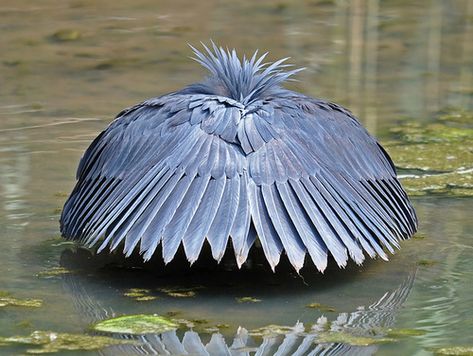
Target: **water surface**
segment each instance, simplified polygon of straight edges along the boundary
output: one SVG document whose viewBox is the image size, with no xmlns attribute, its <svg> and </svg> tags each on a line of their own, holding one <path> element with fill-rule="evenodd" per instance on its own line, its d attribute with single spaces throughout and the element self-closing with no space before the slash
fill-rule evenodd
<svg viewBox="0 0 473 356">
<path fill-rule="evenodd" d="M 362 354 L 432 354 L 432 348 L 472 344 L 472 322 L 467 316 L 473 308 L 473 243 L 472 198 L 428 194 L 412 199 L 419 215 L 421 239 L 407 241 L 389 263 L 376 260 L 341 271 L 332 266 L 323 276 L 306 267 L 301 278 L 282 266 L 274 276 L 256 254 L 251 268 L 232 273 L 231 260 L 215 272 L 215 266 L 203 263 L 189 272 L 163 274 L 160 265 L 133 267 L 118 259 L 92 259 L 84 252 L 77 252 L 59 238 L 58 221 L 61 207 L 74 184 L 75 170 L 83 150 L 119 111 L 146 98 L 161 95 L 200 79 L 205 71 L 187 57 L 192 56 L 187 44 L 211 39 L 250 55 L 257 48 L 270 51 L 270 59 L 290 56 L 293 63 L 306 68 L 289 87 L 317 97 L 327 98 L 350 108 L 373 134 L 386 142 L 392 139 L 389 129 L 407 121 L 426 125 L 446 109 L 473 110 L 473 1 L 411 1 L 278 1 L 199 2 L 153 1 L 58 1 L 24 2 L 3 0 L 0 5 L 0 214 L 0 289 L 19 298 L 38 298 L 44 300 L 41 308 L 0 307 L 0 336 L 27 335 L 36 330 L 85 333 L 93 322 L 116 315 L 143 313 L 172 314 L 194 322 L 194 327 L 177 331 L 178 343 L 198 352 L 198 344 L 224 345 L 219 335 L 242 354 L 259 349 L 261 354 L 322 352 L 340 354 L 357 351 Z M 364 347 L 336 343 L 314 344 L 317 327 L 367 336 L 390 328 L 419 330 L 419 335 L 400 338 L 396 341 Z M 151 336 L 141 339 L 145 346 L 102 349 L 107 354 L 153 353 L 162 348 L 162 339 Z M 272 324 L 296 327 L 293 331 L 270 337 L 246 336 L 249 331 Z M 158 299 L 140 302 L 123 295 L 131 288 L 143 288 Z M 167 295 L 162 288 L 191 288 L 196 296 L 186 298 Z M 75 273 L 47 276 L 37 274 L 62 265 Z M 25 346 L 0 347 L 0 354 L 25 353 Z M 255 303 L 238 303 L 237 298 L 249 296 L 262 301 Z M 310 303 L 321 303 L 325 308 L 306 308 Z"/>
</svg>

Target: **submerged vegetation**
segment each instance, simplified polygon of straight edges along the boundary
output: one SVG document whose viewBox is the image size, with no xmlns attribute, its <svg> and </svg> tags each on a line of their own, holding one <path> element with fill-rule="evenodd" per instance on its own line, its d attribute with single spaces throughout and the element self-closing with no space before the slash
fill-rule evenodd
<svg viewBox="0 0 473 356">
<path fill-rule="evenodd" d="M 80 334 L 60 333 L 49 331 L 35 331 L 28 336 L 24 336 L 0 337 L 0 346 L 22 345 L 33 346 L 37 346 L 34 348 L 30 348 L 26 350 L 26 354 L 43 354 L 64 351 L 85 351 L 102 349 L 102 348 L 115 345 L 126 344 L 137 344 L 137 342 L 133 340 L 124 340 L 101 336 L 93 336 Z"/>
<path fill-rule="evenodd" d="M 319 303 L 311 303 L 307 305 L 306 306 L 306 307 L 312 309 L 316 309 L 322 312 L 335 312 L 336 310 L 335 308 L 330 306 Z"/>
<path fill-rule="evenodd" d="M 440 112 L 433 123 L 424 125 L 416 122 L 405 123 L 391 130 L 394 140 L 384 144 L 397 166 L 402 183 L 409 195 L 428 195 L 473 196 L 473 113 L 466 110 L 450 109 Z"/>
<path fill-rule="evenodd" d="M 49 278 L 63 275 L 72 273 L 74 272 L 63 267 L 57 266 L 56 267 L 52 267 L 38 272 L 37 276 L 41 278 Z"/>
<path fill-rule="evenodd" d="M 12 296 L 11 293 L 4 291 L 0 291 L 0 308 L 5 307 L 11 306 L 14 307 L 30 307 L 37 308 L 42 306 L 43 301 L 40 299 L 34 299 L 30 298 L 24 299 L 17 298 Z"/>
<path fill-rule="evenodd" d="M 124 296 L 134 299 L 136 301 L 140 302 L 156 300 L 158 297 L 151 294 L 151 290 L 147 289 L 139 288 L 132 288 L 125 291 Z"/>
<path fill-rule="evenodd" d="M 240 297 L 236 298 L 236 301 L 239 303 L 258 303 L 262 301 L 263 300 L 254 297 L 248 296 L 244 296 L 246 297 Z"/>
<path fill-rule="evenodd" d="M 436 355 L 440 355 L 461 356 L 472 356 L 473 354 L 473 346 L 453 346 L 449 347 L 445 347 L 437 348 L 430 350 Z"/>
<path fill-rule="evenodd" d="M 188 298 L 195 297 L 197 293 L 196 291 L 203 288 L 203 286 L 196 286 L 192 287 L 188 287 L 190 288 L 182 287 L 164 287 L 156 289 L 160 292 L 165 294 L 170 297 L 179 298 Z"/>
</svg>

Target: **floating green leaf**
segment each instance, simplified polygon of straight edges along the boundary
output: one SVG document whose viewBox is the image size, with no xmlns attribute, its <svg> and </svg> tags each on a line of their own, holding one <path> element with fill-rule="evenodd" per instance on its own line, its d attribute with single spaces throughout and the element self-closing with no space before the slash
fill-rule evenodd
<svg viewBox="0 0 473 356">
<path fill-rule="evenodd" d="M 140 314 L 136 315 L 127 315 L 110 319 L 104 320 L 92 326 L 93 330 L 111 333 L 138 334 L 157 333 L 162 333 L 168 331 L 178 329 L 178 324 L 172 320 L 155 314 L 153 315 Z"/>
<path fill-rule="evenodd" d="M 39 348 L 33 348 L 26 351 L 29 354 L 40 354 L 57 352 L 67 350 L 71 351 L 76 350 L 95 350 L 114 345 L 125 344 L 137 344 L 137 342 L 132 340 L 124 340 L 101 336 L 93 336 L 78 334 L 59 333 L 48 331 L 35 331 L 28 336 L 16 336 L 4 338 L 0 337 L 0 345 L 5 345 L 20 344 L 40 346 Z"/>
<path fill-rule="evenodd" d="M 236 298 L 237 302 L 240 303 L 257 303 L 263 301 L 260 299 L 258 299 L 254 297 L 246 296 L 247 297 L 242 297 Z"/>
</svg>

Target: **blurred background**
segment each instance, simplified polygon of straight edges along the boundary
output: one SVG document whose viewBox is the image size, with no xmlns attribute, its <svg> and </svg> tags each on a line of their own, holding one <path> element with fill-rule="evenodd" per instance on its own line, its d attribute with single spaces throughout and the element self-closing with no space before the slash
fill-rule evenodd
<svg viewBox="0 0 473 356">
<path fill-rule="evenodd" d="M 418 334 L 394 342 L 356 350 L 362 354 L 431 354 L 436 347 L 471 345 L 472 322 L 464 319 L 473 307 L 472 191 L 473 59 L 473 0 L 389 1 L 370 0 L 336 1 L 178 1 L 0 0 L 0 244 L 0 292 L 20 298 L 40 298 L 43 307 L 33 310 L 0 306 L 0 336 L 25 335 L 37 329 L 83 333 L 91 322 L 116 314 L 182 311 L 185 317 L 229 324 L 228 335 L 233 335 L 239 325 L 249 329 L 269 324 L 294 325 L 299 319 L 311 324 L 321 315 L 349 316 L 361 306 L 369 306 L 400 289 L 404 297 L 383 305 L 374 325 L 370 316 L 353 324 L 368 334 L 372 325 L 420 330 Z M 136 287 L 155 288 L 156 284 L 167 284 L 171 281 L 137 274 L 124 281 L 121 272 L 89 270 L 74 274 L 59 265 L 67 245 L 59 237 L 58 220 L 62 205 L 75 182 L 74 175 L 79 159 L 91 140 L 124 108 L 150 97 L 159 96 L 199 80 L 207 73 L 193 59 L 189 44 L 209 43 L 210 39 L 223 47 L 236 48 L 241 55 L 268 51 L 270 61 L 289 56 L 294 66 L 307 68 L 286 86 L 309 95 L 337 102 L 352 110 L 369 131 L 388 144 L 401 136 L 408 139 L 399 143 L 415 145 L 443 161 L 452 156 L 427 144 L 461 147 L 461 161 L 454 167 L 403 165 L 399 168 L 420 169 L 426 174 L 460 172 L 467 183 L 444 183 L 440 196 L 425 187 L 414 201 L 421 223 L 421 237 L 405 244 L 389 263 L 375 261 L 362 268 L 352 267 L 343 274 L 333 272 L 305 287 L 294 290 L 283 281 L 268 281 L 278 286 L 272 295 L 259 288 L 236 290 L 215 286 L 207 293 L 187 300 L 160 295 L 158 300 L 140 303 L 123 295 L 127 289 Z M 243 292 L 262 299 L 258 306 L 235 303 Z M 337 312 L 305 308 L 311 302 L 334 305 Z M 25 351 L 21 347 L 0 345 L 0 355 Z M 454 119 L 445 126 L 438 126 L 438 118 Z M 416 131 L 392 131 L 406 125 Z M 462 188 L 451 194 L 450 187 Z M 400 155 L 392 158 L 403 163 Z"/>
</svg>

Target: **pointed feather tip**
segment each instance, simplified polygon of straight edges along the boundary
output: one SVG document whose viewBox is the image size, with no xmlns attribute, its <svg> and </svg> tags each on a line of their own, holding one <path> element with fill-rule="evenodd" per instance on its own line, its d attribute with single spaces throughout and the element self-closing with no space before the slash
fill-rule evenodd
<svg viewBox="0 0 473 356">
<path fill-rule="evenodd" d="M 188 261 L 190 265 L 190 267 L 192 267 L 194 263 L 198 260 L 198 254 L 197 256 L 193 255 L 188 255 L 186 252 L 186 256 Z"/>
<path fill-rule="evenodd" d="M 239 270 L 242 266 L 246 261 L 247 259 L 247 255 L 243 255 L 239 253 L 235 253 L 236 262 Z"/>
<path fill-rule="evenodd" d="M 365 257 L 363 253 L 361 252 L 359 253 L 354 251 L 350 251 L 350 257 L 358 266 L 362 265 L 365 259 Z"/>
<path fill-rule="evenodd" d="M 318 271 L 322 273 L 326 270 L 328 263 L 328 259 L 326 254 L 325 257 L 323 260 L 319 261 L 313 261 L 314 264 Z"/>
</svg>

